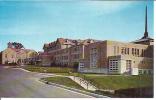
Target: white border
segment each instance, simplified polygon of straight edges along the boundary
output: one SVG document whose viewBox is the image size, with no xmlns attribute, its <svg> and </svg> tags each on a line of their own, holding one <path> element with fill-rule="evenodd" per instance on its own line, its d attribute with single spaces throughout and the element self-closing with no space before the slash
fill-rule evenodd
<svg viewBox="0 0 156 100">
<path fill-rule="evenodd" d="M 68 100 L 66 99 L 70 100 L 68 99 L 73 100 L 73 98 L 7 98 L 1 98 L 1 100 L 59 100 L 57 99 L 62 100 L 66 100 L 64 99 Z M 154 13 L 154 39 L 156 39 L 156 34 L 155 36 L 156 30 L 156 13 Z M 119 100 L 124 99 L 126 98 L 96 98 L 97 99 L 103 100 L 101 99 L 106 100 L 107 99 L 108 100 L 112 100 L 110 99 L 114 100 L 113 99 Z M 127 98 L 130 100 L 138 99 L 139 100 L 144 99 L 148 99 L 146 98 Z M 154 1 L 154 12 L 156 12 L 156 7 L 155 4 L 156 6 L 156 1 Z M 85 98 L 81 98 L 81 99 L 82 100 L 82 99 L 85 100 L 83 99 L 87 100 L 92 99 L 93 100 L 94 99 L 95 100 L 95 98 Z M 155 56 L 156 58 L 156 54 L 154 53 L 154 67 L 156 62 Z M 150 99 L 154 99 L 155 97 L 156 92 L 155 94 L 155 92 L 156 88 L 154 88 L 154 98 L 147 98 Z M 154 68 L 154 75 L 156 71 L 156 68 Z M 154 51 L 155 53 L 156 49 L 154 45 Z M 79 100 L 80 98 L 74 98 L 75 99 Z M 154 78 L 154 83 L 156 83 L 155 81 L 156 81 Z M 155 74 L 154 77 L 155 79 Z M 155 45 L 155 41 L 154 44 Z"/>
</svg>

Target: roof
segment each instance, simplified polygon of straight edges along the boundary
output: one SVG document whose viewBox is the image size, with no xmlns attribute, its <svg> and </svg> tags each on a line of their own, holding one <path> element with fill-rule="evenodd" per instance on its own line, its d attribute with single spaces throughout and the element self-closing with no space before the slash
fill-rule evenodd
<svg viewBox="0 0 156 100">
<path fill-rule="evenodd" d="M 79 39 L 75 40 L 71 39 L 60 38 L 59 37 L 56 41 L 48 43 L 45 43 L 43 49 L 44 47 L 48 47 L 51 46 L 49 47 L 56 46 L 57 41 L 58 42 L 63 45 L 77 45 L 84 44 L 85 45 L 96 42 L 99 42 L 101 40 L 87 39 L 83 40 Z"/>
<path fill-rule="evenodd" d="M 132 41 L 133 43 L 144 42 L 151 41 L 155 40 L 149 37 L 145 38 L 142 38 L 138 40 Z"/>
<path fill-rule="evenodd" d="M 12 48 L 8 48 L 10 49 L 16 52 L 16 53 L 27 52 L 31 51 L 35 51 L 36 50 L 26 49 L 20 49 Z"/>
</svg>

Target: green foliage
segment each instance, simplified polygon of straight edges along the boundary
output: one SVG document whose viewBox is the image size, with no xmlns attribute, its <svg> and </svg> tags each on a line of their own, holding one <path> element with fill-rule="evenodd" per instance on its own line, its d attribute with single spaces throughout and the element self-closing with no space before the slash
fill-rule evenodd
<svg viewBox="0 0 156 100">
<path fill-rule="evenodd" d="M 84 75 L 86 76 L 85 79 L 90 81 L 96 86 L 103 89 L 115 89 L 115 90 L 119 89 L 134 88 L 145 87 L 149 87 L 153 86 L 153 77 L 151 75 L 135 76 L 96 76 Z"/>
<path fill-rule="evenodd" d="M 26 66 L 24 69 L 35 72 L 48 73 L 66 73 L 73 72 L 76 71 L 72 68 L 60 67 L 41 67 L 37 66 L 39 67 L 35 66 Z"/>
<path fill-rule="evenodd" d="M 24 47 L 21 43 L 13 42 L 11 43 L 10 41 L 8 44 L 13 46 L 14 48 L 19 49 L 24 48 Z"/>
<path fill-rule="evenodd" d="M 83 89 L 83 87 L 82 87 L 75 82 L 70 79 L 71 78 L 65 77 L 48 77 L 46 78 L 42 78 L 42 79 L 47 81 L 50 82 L 58 84 L 67 86 L 68 87 L 80 89 L 84 90 Z"/>
</svg>

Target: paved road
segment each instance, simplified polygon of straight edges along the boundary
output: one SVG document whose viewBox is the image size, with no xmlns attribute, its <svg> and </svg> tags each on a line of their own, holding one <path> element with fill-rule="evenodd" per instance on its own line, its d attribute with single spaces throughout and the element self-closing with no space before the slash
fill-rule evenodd
<svg viewBox="0 0 156 100">
<path fill-rule="evenodd" d="M 72 91 L 57 87 L 50 85 L 45 84 L 37 80 L 42 77 L 44 76 L 36 73 L 34 73 L 26 72 L 22 70 L 18 69 L 9 68 L 5 68 L 1 66 L 0 67 L 0 97 L 13 97 L 32 98 L 50 98 L 48 97 L 55 98 L 87 98 L 92 97 L 84 94 L 83 94 Z"/>
</svg>

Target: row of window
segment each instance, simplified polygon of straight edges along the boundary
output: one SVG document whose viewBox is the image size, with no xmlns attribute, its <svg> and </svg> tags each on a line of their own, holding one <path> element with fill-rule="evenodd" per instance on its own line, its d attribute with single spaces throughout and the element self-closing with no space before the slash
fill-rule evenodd
<svg viewBox="0 0 156 100">
<path fill-rule="evenodd" d="M 128 54 L 129 56 L 129 48 L 122 47 L 121 50 L 121 54 Z"/>
<path fill-rule="evenodd" d="M 81 51 L 81 47 L 79 46 L 77 46 L 73 48 L 72 51 L 75 52 Z"/>
<path fill-rule="evenodd" d="M 58 56 L 60 57 L 55 57 L 55 60 L 68 60 L 70 58 L 67 56 Z M 73 59 L 80 59 L 80 54 L 75 54 L 70 57 Z"/>
<path fill-rule="evenodd" d="M 70 51 L 67 49 L 66 48 L 72 47 L 69 45 L 62 45 L 62 50 L 55 52 L 55 54 L 57 54 L 68 53 Z M 50 51 L 54 50 L 61 49 L 61 44 L 60 46 L 50 47 L 46 48 L 45 51 Z M 76 52 L 81 51 L 81 47 L 80 46 L 76 46 L 71 48 L 71 52 Z"/>
<path fill-rule="evenodd" d="M 46 51 L 48 51 L 60 49 L 62 47 L 59 45 L 54 45 L 56 46 L 50 46 L 43 49 Z"/>
<path fill-rule="evenodd" d="M 98 58 L 97 60 L 98 56 L 97 49 L 96 48 L 92 48 L 90 51 L 90 67 L 97 67 L 97 66 Z"/>
<path fill-rule="evenodd" d="M 66 65 L 66 66 L 70 64 L 67 62 L 56 62 L 56 64 L 61 65 Z"/>
<path fill-rule="evenodd" d="M 9 55 L 5 54 L 5 58 L 8 58 L 8 56 Z M 14 58 L 14 55 L 11 55 L 11 58 Z"/>
<path fill-rule="evenodd" d="M 121 54 L 127 55 L 126 54 L 128 55 L 131 54 L 135 56 L 139 56 L 143 57 L 148 56 L 147 53 L 148 51 L 144 49 L 131 48 L 123 47 L 121 47 Z M 119 47 L 115 46 L 114 47 L 114 52 L 115 56 L 117 54 L 119 54 Z M 131 53 L 130 50 L 130 48 L 131 49 Z"/>
<path fill-rule="evenodd" d="M 68 56 L 61 56 L 59 57 L 55 57 L 55 60 L 68 60 Z"/>
<path fill-rule="evenodd" d="M 139 74 L 152 74 L 152 70 L 139 70 Z"/>
<path fill-rule="evenodd" d="M 80 57 L 80 55 L 79 54 L 76 54 L 72 55 L 72 58 L 75 59 L 79 59 Z"/>
</svg>

